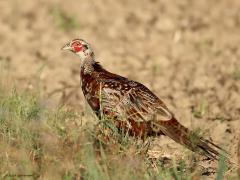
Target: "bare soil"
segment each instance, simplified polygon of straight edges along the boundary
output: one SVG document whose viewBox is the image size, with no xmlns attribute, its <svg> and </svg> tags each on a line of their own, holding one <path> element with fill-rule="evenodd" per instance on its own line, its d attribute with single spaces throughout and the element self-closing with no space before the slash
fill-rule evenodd
<svg viewBox="0 0 240 180">
<path fill-rule="evenodd" d="M 7 69 L 19 89 L 38 89 L 49 108 L 54 107 L 59 103 L 63 103 L 75 108 L 80 112 L 85 112 L 86 106 L 79 84 L 79 59 L 72 54 L 60 52 L 60 48 L 68 41 L 74 38 L 82 38 L 88 41 L 94 47 L 97 60 L 108 70 L 140 82 L 144 84 L 152 90 L 166 103 L 182 124 L 192 129 L 200 128 L 206 137 L 210 138 L 230 152 L 233 161 L 237 161 L 237 145 L 240 140 L 240 30 L 240 0 L 203 0 L 199 1 L 187 0 L 149 0 L 137 1 L 121 0 L 117 1 L 103 0 L 76 1 L 40 0 L 36 1 L 30 0 L 1 0 L 0 5 L 0 61 L 5 62 L 3 68 Z M 161 137 L 154 142 L 150 155 L 155 155 L 171 157 L 182 155 L 184 148 L 165 137 Z"/>
</svg>

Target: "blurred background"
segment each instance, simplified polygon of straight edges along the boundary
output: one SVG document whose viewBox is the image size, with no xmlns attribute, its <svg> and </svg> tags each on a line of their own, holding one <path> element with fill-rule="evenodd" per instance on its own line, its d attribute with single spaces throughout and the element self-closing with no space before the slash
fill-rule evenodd
<svg viewBox="0 0 240 180">
<path fill-rule="evenodd" d="M 240 124 L 240 15 L 240 0 L 203 0 L 199 1 L 189 0 L 145 0 L 141 1 L 135 0 L 121 0 L 117 1 L 103 0 L 70 0 L 66 1 L 50 0 L 0 0 L 0 60 L 2 67 L 11 77 L 17 89 L 26 90 L 38 89 L 49 107 L 64 103 L 82 113 L 86 107 L 79 84 L 79 59 L 71 53 L 61 52 L 60 48 L 67 42 L 74 38 L 83 38 L 92 45 L 95 51 L 97 61 L 110 71 L 140 82 L 147 86 L 165 102 L 176 115 L 181 123 L 189 127 L 204 129 L 216 142 L 228 148 L 232 154 L 236 155 L 236 147 L 239 136 Z"/>
</svg>

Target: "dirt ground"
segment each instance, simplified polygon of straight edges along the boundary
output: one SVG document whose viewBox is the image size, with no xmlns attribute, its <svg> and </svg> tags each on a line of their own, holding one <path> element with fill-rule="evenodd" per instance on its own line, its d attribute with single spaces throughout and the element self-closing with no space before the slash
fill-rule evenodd
<svg viewBox="0 0 240 180">
<path fill-rule="evenodd" d="M 58 104 L 63 103 L 75 108 L 80 112 L 85 111 L 86 107 L 79 84 L 79 59 L 70 53 L 63 52 L 59 50 L 65 43 L 74 38 L 82 38 L 88 41 L 95 49 L 97 60 L 108 70 L 143 83 L 157 94 L 171 109 L 182 124 L 193 129 L 199 128 L 204 131 L 205 137 L 209 137 L 229 151 L 233 161 L 237 161 L 237 146 L 240 135 L 240 0 L 203 0 L 199 1 L 189 0 L 149 0 L 137 1 L 121 0 L 117 1 L 103 0 L 90 0 L 86 1 L 78 0 L 59 1 L 55 0 L 40 0 L 36 1 L 30 0 L 1 0 L 0 5 L 0 61 L 5 62 L 3 68 L 7 69 L 19 89 L 38 89 L 46 100 L 43 102 L 51 108 Z M 153 143 L 153 152 L 158 151 L 159 155 L 170 156 L 176 154 L 181 155 L 183 148 L 167 138 L 161 137 Z"/>
</svg>

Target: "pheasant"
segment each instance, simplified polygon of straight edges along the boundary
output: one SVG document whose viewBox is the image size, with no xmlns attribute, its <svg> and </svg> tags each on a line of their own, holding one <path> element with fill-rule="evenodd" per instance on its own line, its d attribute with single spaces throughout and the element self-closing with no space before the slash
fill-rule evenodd
<svg viewBox="0 0 240 180">
<path fill-rule="evenodd" d="M 81 63 L 80 69 L 81 85 L 84 96 L 91 108 L 99 118 L 104 117 L 113 121 L 115 126 L 120 130 L 129 133 L 129 135 L 142 138 L 150 136 L 165 135 L 191 150 L 212 159 L 218 159 L 222 150 L 219 146 L 208 140 L 202 137 L 180 124 L 174 115 L 160 99 L 145 86 L 140 83 L 110 72 L 104 69 L 99 63 L 95 61 L 95 55 L 90 45 L 85 41 L 81 39 L 74 39 L 65 45 L 61 50 L 69 50 L 79 56 Z"/>
</svg>

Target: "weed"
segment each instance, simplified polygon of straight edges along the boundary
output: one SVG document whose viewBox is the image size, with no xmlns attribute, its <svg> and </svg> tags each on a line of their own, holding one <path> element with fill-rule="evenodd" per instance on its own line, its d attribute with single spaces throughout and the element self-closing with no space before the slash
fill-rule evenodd
<svg viewBox="0 0 240 180">
<path fill-rule="evenodd" d="M 8 91 L 1 91 L 0 97 L 0 153 L 0 170 L 1 178 L 25 178 L 23 177 L 50 179 L 54 178 L 59 179 L 151 179 L 190 179 L 198 172 L 187 165 L 185 158 L 171 162 L 166 166 L 158 159 L 150 159 L 147 154 L 144 146 L 142 140 L 129 136 L 127 132 L 119 132 L 114 125 L 112 121 L 104 118 L 92 129 L 88 124 L 82 125 L 77 123 L 81 118 L 75 111 L 64 106 L 61 106 L 55 110 L 51 111 L 41 105 L 39 96 L 29 92 L 24 92 L 20 93 L 15 89 Z M 220 161 L 217 176 L 219 178 L 223 177 L 225 170 L 225 161 Z M 90 117 L 84 117 L 87 122 Z M 0 89 L 5 89 L 1 86 Z"/>
<path fill-rule="evenodd" d="M 204 100 L 202 100 L 199 105 L 194 111 L 193 109 L 193 116 L 197 118 L 202 118 L 206 112 L 208 106 L 206 101 Z"/>
<path fill-rule="evenodd" d="M 227 169 L 226 162 L 225 161 L 226 159 L 223 153 L 222 153 L 220 157 L 219 163 L 218 164 L 218 168 L 216 178 L 216 180 L 220 180 L 224 179 L 224 175 Z"/>
<path fill-rule="evenodd" d="M 233 76 L 232 74 L 234 80 L 240 80 L 240 70 L 237 70 L 233 72 Z"/>
<path fill-rule="evenodd" d="M 63 31 L 70 31 L 74 29 L 77 29 L 78 28 L 78 24 L 76 19 L 72 16 L 71 16 L 61 9 L 57 7 L 50 9 L 50 14 L 52 15 L 53 19 L 57 26 L 57 27 Z"/>
</svg>

